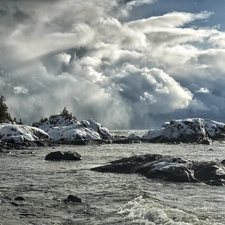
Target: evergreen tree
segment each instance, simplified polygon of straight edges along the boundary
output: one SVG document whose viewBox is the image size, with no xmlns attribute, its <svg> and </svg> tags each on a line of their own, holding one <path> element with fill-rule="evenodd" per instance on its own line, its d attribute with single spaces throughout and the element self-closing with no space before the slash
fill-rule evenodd
<svg viewBox="0 0 225 225">
<path fill-rule="evenodd" d="M 1 95 L 0 100 L 0 121 L 4 121 L 7 120 L 12 121 L 12 119 L 10 115 L 10 113 L 8 113 L 8 108 L 6 104 L 5 103 L 5 97 Z"/>
<path fill-rule="evenodd" d="M 65 106 L 64 109 L 62 111 L 60 115 L 65 116 L 65 117 L 70 119 L 74 118 L 77 119 L 71 115 L 73 114 L 71 113 L 69 113 L 69 112 L 66 108 Z"/>
</svg>

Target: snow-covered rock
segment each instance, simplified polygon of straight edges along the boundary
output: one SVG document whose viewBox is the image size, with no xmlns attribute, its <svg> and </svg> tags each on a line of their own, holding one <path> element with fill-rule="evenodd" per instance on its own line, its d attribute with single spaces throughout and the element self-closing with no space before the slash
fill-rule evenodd
<svg viewBox="0 0 225 225">
<path fill-rule="evenodd" d="M 219 122 L 212 120 L 207 119 L 203 120 L 203 123 L 205 127 L 206 132 L 210 138 L 214 139 L 221 138 L 225 138 L 225 123 Z"/>
<path fill-rule="evenodd" d="M 185 142 L 192 143 L 194 142 L 210 144 L 211 138 L 213 139 L 225 137 L 225 124 L 220 122 L 218 122 L 211 120 L 207 120 L 200 118 L 187 118 L 189 119 L 176 120 L 172 120 L 170 123 L 166 122 L 161 128 L 153 130 L 151 130 L 141 138 L 145 140 L 152 142 Z"/>
<path fill-rule="evenodd" d="M 72 125 L 65 126 L 53 127 L 49 130 L 48 131 L 51 141 L 59 142 L 57 141 L 64 142 L 83 141 L 100 140 L 101 140 L 100 134 L 95 131 L 81 126 L 79 127 L 78 128 L 77 124 L 70 124 Z"/>
<path fill-rule="evenodd" d="M 110 139 L 112 136 L 108 129 L 107 128 L 102 126 L 101 124 L 97 122 L 93 119 L 89 119 L 87 120 L 82 120 L 80 123 L 85 127 L 89 129 L 91 129 L 95 131 L 99 134 L 102 139 Z"/>
<path fill-rule="evenodd" d="M 49 135 L 44 131 L 38 128 L 25 125 L 20 125 L 9 123 L 1 123 L 0 126 L 0 140 L 2 141 L 18 143 L 22 143 L 28 141 L 34 141 L 47 140 L 49 139 Z"/>
<path fill-rule="evenodd" d="M 74 119 L 76 118 L 71 118 L 71 119 L 65 116 L 60 115 L 58 116 L 53 116 L 48 119 L 47 118 L 39 122 L 33 123 L 33 126 L 37 127 L 47 132 L 52 128 L 54 127 L 67 126 L 73 124 L 78 126 L 81 125 L 78 120 Z"/>
<path fill-rule="evenodd" d="M 50 137 L 50 140 L 56 142 L 73 143 L 77 143 L 84 144 L 93 141 L 99 141 L 105 139 L 110 139 L 111 135 L 108 129 L 104 127 L 99 123 L 98 123 L 92 119 L 79 121 L 74 118 L 70 119 L 64 116 L 60 115 L 59 116 L 48 119 L 43 122 L 35 123 L 33 125 L 47 132 Z"/>
</svg>

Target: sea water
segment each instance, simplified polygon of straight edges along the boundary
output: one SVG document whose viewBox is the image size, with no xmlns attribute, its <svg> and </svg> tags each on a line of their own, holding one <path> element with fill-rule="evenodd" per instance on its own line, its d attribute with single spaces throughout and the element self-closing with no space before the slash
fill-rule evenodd
<svg viewBox="0 0 225 225">
<path fill-rule="evenodd" d="M 56 225 L 111 224 L 159 224 L 178 225 L 225 224 L 225 186 L 210 186 L 203 183 L 176 183 L 147 178 L 137 174 L 126 174 L 104 173 L 91 171 L 90 168 L 106 164 L 110 161 L 125 157 L 150 153 L 175 156 L 197 161 L 208 160 L 220 161 L 225 159 L 225 142 L 214 142 L 212 146 L 192 144 L 151 144 L 147 143 L 133 144 L 119 144 L 79 146 L 64 145 L 52 148 L 39 148 L 32 150 L 33 154 L 19 150 L 0 155 L 0 225 L 7 225 Z M 81 154 L 83 158 L 81 161 L 67 161 L 53 162 L 43 160 L 50 151 L 75 151 Z M 63 201 L 71 194 L 82 199 L 82 203 L 67 203 Z M 24 201 L 15 201 L 18 196 L 24 197 Z"/>
</svg>

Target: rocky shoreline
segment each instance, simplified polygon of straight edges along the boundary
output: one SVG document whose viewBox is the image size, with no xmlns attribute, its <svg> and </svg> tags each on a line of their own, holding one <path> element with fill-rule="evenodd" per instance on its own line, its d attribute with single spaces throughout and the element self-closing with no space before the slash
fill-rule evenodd
<svg viewBox="0 0 225 225">
<path fill-rule="evenodd" d="M 35 123 L 31 126 L 25 125 L 21 125 L 10 123 L 0 123 L 0 149 L 22 149 L 32 147 L 45 147 L 60 144 L 85 145 L 96 144 L 125 144 L 145 142 L 148 143 L 170 143 L 174 144 L 181 143 L 193 143 L 210 145 L 215 140 L 225 140 L 225 124 L 223 123 L 211 120 L 207 120 L 200 118 L 192 118 L 180 120 L 173 120 L 162 125 L 161 128 L 149 130 L 147 133 L 142 136 L 138 136 L 137 134 L 133 133 L 127 136 L 122 136 L 114 135 L 105 127 L 104 127 L 99 123 L 92 119 L 79 121 L 74 118 L 70 118 L 61 115 L 49 118 L 41 122 Z"/>
</svg>

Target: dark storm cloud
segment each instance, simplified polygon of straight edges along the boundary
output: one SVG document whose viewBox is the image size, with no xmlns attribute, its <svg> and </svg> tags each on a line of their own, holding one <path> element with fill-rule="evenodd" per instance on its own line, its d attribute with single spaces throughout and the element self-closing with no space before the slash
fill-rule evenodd
<svg viewBox="0 0 225 225">
<path fill-rule="evenodd" d="M 41 118 L 61 111 L 65 106 L 79 119 L 93 117 L 110 128 L 149 128 L 175 116 L 180 117 L 206 116 L 220 119 L 220 115 L 225 105 L 223 98 L 225 93 L 222 88 L 224 84 L 223 78 L 224 70 L 223 63 L 225 59 L 223 38 L 225 34 L 216 28 L 188 26 L 192 23 L 209 20 L 215 13 L 204 11 L 195 13 L 178 11 L 169 12 L 159 15 L 136 19 L 132 13 L 137 12 L 144 5 L 148 7 L 154 7 L 157 1 L 146 0 L 138 1 L 109 1 L 103 0 L 83 1 L 79 0 L 35 1 L 24 1 L 4 1 L 0 8 L 0 39 L 0 89 L 5 96 L 12 116 L 21 117 L 24 122 L 30 123 Z"/>
</svg>

